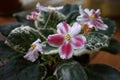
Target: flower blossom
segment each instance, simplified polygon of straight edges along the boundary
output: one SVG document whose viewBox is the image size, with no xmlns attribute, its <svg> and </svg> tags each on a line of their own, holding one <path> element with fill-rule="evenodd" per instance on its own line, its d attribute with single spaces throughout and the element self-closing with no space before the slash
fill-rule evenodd
<svg viewBox="0 0 120 80">
<path fill-rule="evenodd" d="M 62 59 L 67 59 L 71 58 L 74 54 L 72 53 L 74 53 L 74 49 L 81 49 L 85 46 L 86 40 L 86 39 L 83 35 L 79 35 L 80 29 L 81 31 L 81 26 L 76 22 L 74 23 L 72 27 L 70 27 L 66 22 L 62 22 L 58 24 L 57 27 L 57 34 L 49 35 L 48 38 L 48 44 L 54 47 L 59 47 L 59 54 Z"/>
<path fill-rule="evenodd" d="M 32 14 L 31 15 L 27 15 L 26 19 L 29 20 L 37 20 L 37 16 L 41 15 L 40 14 L 39 12 L 34 11 L 30 13 Z"/>
<path fill-rule="evenodd" d="M 85 9 L 83 11 L 83 8 L 82 10 L 80 6 L 79 10 L 81 15 L 76 18 L 76 20 L 82 24 L 87 24 L 89 28 L 93 28 L 94 26 L 95 30 L 101 29 L 99 30 L 105 30 L 109 27 L 105 24 L 104 23 L 100 16 L 99 17 L 100 13 L 100 11 L 98 8 L 96 11 L 92 9 L 93 10 Z"/>
<path fill-rule="evenodd" d="M 38 60 L 39 53 L 37 52 L 42 52 L 43 50 L 43 45 L 39 42 L 41 42 L 40 39 L 38 39 L 34 42 L 33 42 L 30 48 L 24 57 L 26 59 L 32 62 L 36 61 L 37 58 Z"/>
</svg>

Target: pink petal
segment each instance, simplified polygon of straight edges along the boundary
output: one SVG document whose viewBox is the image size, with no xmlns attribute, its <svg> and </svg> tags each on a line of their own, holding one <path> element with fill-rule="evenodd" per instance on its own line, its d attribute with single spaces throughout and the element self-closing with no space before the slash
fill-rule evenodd
<svg viewBox="0 0 120 80">
<path fill-rule="evenodd" d="M 87 7 L 85 10 L 84 8 L 84 13 L 87 15 L 91 14 L 90 13 L 90 11 Z"/>
<path fill-rule="evenodd" d="M 44 51 L 43 50 L 43 46 L 44 45 L 40 44 L 36 46 L 36 50 L 38 50 L 40 52 Z"/>
<path fill-rule="evenodd" d="M 60 34 L 65 34 L 69 32 L 70 28 L 70 27 L 66 22 L 62 22 L 58 24 L 57 27 L 57 32 Z"/>
<path fill-rule="evenodd" d="M 34 11 L 30 14 L 34 16 L 32 17 L 36 17 L 38 13 Z"/>
<path fill-rule="evenodd" d="M 53 35 L 49 35 L 48 38 L 48 44 L 54 47 L 57 47 L 63 44 L 64 40 L 64 36 L 60 34 L 55 34 Z"/>
<path fill-rule="evenodd" d="M 75 35 L 79 34 L 80 30 L 81 32 L 81 27 L 79 23 L 75 22 L 73 25 L 69 34 L 72 36 L 76 36 Z"/>
<path fill-rule="evenodd" d="M 86 24 L 89 20 L 89 16 L 87 15 L 83 15 L 79 16 L 75 19 L 82 24 Z"/>
<path fill-rule="evenodd" d="M 29 20 L 33 20 L 34 19 L 32 15 L 27 15 L 26 19 Z"/>
<path fill-rule="evenodd" d="M 96 11 L 96 15 L 97 13 L 99 17 L 100 13 L 101 15 L 100 9 L 97 9 Z"/>
<path fill-rule="evenodd" d="M 64 42 L 64 43 L 59 49 L 59 53 L 61 58 L 64 59 L 68 59 L 72 57 L 73 53 L 73 49 L 72 45 L 68 42 Z"/>
<path fill-rule="evenodd" d="M 101 30 L 106 30 L 108 27 L 108 25 L 104 24 L 103 23 L 101 27 L 97 27 Z"/>
<path fill-rule="evenodd" d="M 108 27 L 106 24 L 105 25 L 101 19 L 96 19 L 96 24 L 95 28 L 102 30 L 106 30 Z"/>
<path fill-rule="evenodd" d="M 76 37 L 72 38 L 71 42 L 74 48 L 76 49 L 80 49 L 84 47 L 86 43 L 86 38 L 82 35 L 78 35 L 80 36 L 74 36 Z"/>
<path fill-rule="evenodd" d="M 37 61 L 35 60 L 38 59 L 39 54 L 38 53 L 36 50 L 29 50 L 25 56 L 23 57 L 26 59 L 32 62 L 33 62 Z"/>
</svg>

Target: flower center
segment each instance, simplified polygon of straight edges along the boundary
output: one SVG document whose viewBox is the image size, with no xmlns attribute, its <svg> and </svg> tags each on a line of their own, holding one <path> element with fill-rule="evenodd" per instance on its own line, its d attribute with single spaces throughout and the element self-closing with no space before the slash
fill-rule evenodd
<svg viewBox="0 0 120 80">
<path fill-rule="evenodd" d="M 96 15 L 92 14 L 91 13 L 90 18 L 94 19 L 96 17 L 94 16 Z"/>
<path fill-rule="evenodd" d="M 68 42 L 71 38 L 72 37 L 68 34 L 67 35 L 66 33 L 65 38 Z"/>
<path fill-rule="evenodd" d="M 34 50 L 36 46 L 37 45 L 31 45 L 31 49 Z"/>
</svg>

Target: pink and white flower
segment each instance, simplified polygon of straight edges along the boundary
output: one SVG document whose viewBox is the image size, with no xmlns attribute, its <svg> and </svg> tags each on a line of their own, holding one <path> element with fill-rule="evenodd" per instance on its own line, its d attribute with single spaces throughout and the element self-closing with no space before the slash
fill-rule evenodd
<svg viewBox="0 0 120 80">
<path fill-rule="evenodd" d="M 83 11 L 83 8 L 82 10 L 80 6 L 79 10 L 80 8 L 79 12 L 80 10 L 80 16 L 79 16 L 75 19 L 82 24 L 86 24 L 90 27 L 88 28 L 93 28 L 94 26 L 95 30 L 101 29 L 99 30 L 105 30 L 109 27 L 105 24 L 104 23 L 100 16 L 99 16 L 100 14 L 100 10 L 98 8 L 96 11 L 92 9 L 93 10 L 85 9 Z"/>
<path fill-rule="evenodd" d="M 68 59 L 72 57 L 74 52 L 74 49 L 79 49 L 84 48 L 86 42 L 86 38 L 82 35 L 78 35 L 81 30 L 81 26 L 76 22 L 74 23 L 72 27 L 69 27 L 71 26 L 66 23 L 66 22 L 62 22 L 58 24 L 57 27 L 57 34 L 49 35 L 48 38 L 48 44 L 54 47 L 59 47 L 59 54 L 62 59 Z"/>
<path fill-rule="evenodd" d="M 41 42 L 40 39 L 38 39 L 34 42 L 33 42 L 29 50 L 24 57 L 26 59 L 32 62 L 36 61 L 37 58 L 38 60 L 39 54 L 38 52 L 42 52 L 43 50 L 43 45 L 39 42 Z"/>
<path fill-rule="evenodd" d="M 29 20 L 37 20 L 37 17 L 41 14 L 35 11 L 34 11 L 30 13 L 32 14 L 31 15 L 27 15 L 26 19 Z"/>
</svg>

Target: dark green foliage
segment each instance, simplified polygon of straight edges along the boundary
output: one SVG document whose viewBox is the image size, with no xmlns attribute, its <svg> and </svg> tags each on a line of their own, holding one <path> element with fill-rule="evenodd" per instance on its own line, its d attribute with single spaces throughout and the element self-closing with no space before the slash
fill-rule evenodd
<svg viewBox="0 0 120 80">
<path fill-rule="evenodd" d="M 112 54 L 120 54 L 120 42 L 113 38 L 111 39 L 110 39 L 108 47 L 105 47 L 101 49 L 101 50 L 109 52 Z"/>
<path fill-rule="evenodd" d="M 0 30 L 1 34 L 5 36 L 6 38 L 12 30 L 16 28 L 22 26 L 20 25 L 24 25 L 24 24 L 17 22 L 11 22 L 13 23 L 8 23 L 0 26 Z"/>
<path fill-rule="evenodd" d="M 74 61 L 69 61 L 71 62 L 62 63 L 57 67 L 55 72 L 54 75 L 56 75 L 57 79 L 60 80 L 87 80 L 87 76 L 84 70 L 80 64 L 78 62 Z"/>
<path fill-rule="evenodd" d="M 80 11 L 74 11 L 70 12 L 67 16 L 67 17 L 66 21 L 70 24 L 76 21 L 76 17 L 80 15 L 79 12 Z"/>
<path fill-rule="evenodd" d="M 120 72 L 117 70 L 109 66 L 102 64 L 91 64 L 89 65 L 85 68 L 88 76 L 88 80 L 120 80 Z"/>
<path fill-rule="evenodd" d="M 66 4 L 62 10 L 59 11 L 66 16 L 66 20 L 68 23 L 72 23 L 72 22 L 76 21 L 76 17 L 80 15 L 79 13 L 79 9 L 78 5 L 74 5 Z"/>
<path fill-rule="evenodd" d="M 5 44 L 4 45 L 4 41 L 0 41 L 0 58 L 7 58 L 11 56 L 9 55 L 12 55 L 13 53 L 17 53 L 16 52 Z"/>
<path fill-rule="evenodd" d="M 30 46 L 33 42 L 39 38 L 42 40 L 43 39 L 40 35 L 39 32 L 38 32 L 32 28 L 27 26 L 23 27 L 20 27 L 13 30 L 12 31 L 8 36 L 6 41 L 5 42 L 6 44 L 15 50 L 22 53 L 24 52 L 28 52 L 27 51 L 30 47 Z"/>
<path fill-rule="evenodd" d="M 44 25 L 46 25 L 47 20 L 48 22 L 46 27 L 48 28 L 52 28 L 56 29 L 56 25 L 60 22 L 66 20 L 66 16 L 61 13 L 58 11 L 53 11 L 49 12 L 44 12 L 44 22 L 45 20 Z"/>
<path fill-rule="evenodd" d="M 38 31 L 43 35 L 45 35 L 43 36 L 47 38 L 49 34 L 50 35 L 53 34 L 57 31 L 55 29 L 51 28 L 42 28 Z"/>
<path fill-rule="evenodd" d="M 46 79 L 47 80 L 56 80 L 58 79 L 54 76 L 51 76 Z"/>
<path fill-rule="evenodd" d="M 73 56 L 73 59 L 77 61 L 83 66 L 89 65 L 88 64 L 90 60 L 90 55 L 88 54 L 83 54 L 85 55 L 77 56 Z"/>
<path fill-rule="evenodd" d="M 31 13 L 33 10 L 29 11 L 27 11 L 19 12 L 14 14 L 13 17 L 15 17 L 17 21 L 22 23 L 26 25 L 28 25 L 32 27 L 35 27 L 34 22 L 34 21 L 27 20 L 26 17 L 27 15 L 31 14 Z"/>
<path fill-rule="evenodd" d="M 48 36 L 48 35 L 57 33 L 56 28 L 57 24 L 62 21 L 65 21 L 71 25 L 72 23 L 76 21 L 76 17 L 81 14 L 79 14 L 79 6 L 77 5 L 72 5 L 66 4 L 63 9 L 58 11 L 50 11 L 46 12 L 42 11 L 41 15 L 39 17 L 39 21 L 37 29 L 34 24 L 34 21 L 30 21 L 26 19 L 26 15 L 31 14 L 32 11 L 22 12 L 14 14 L 14 17 L 19 21 L 15 23 L 11 23 L 0 26 L 0 31 L 4 36 L 8 36 L 6 42 L 5 40 L 6 45 L 5 43 L 4 45 L 4 41 L 0 41 L 0 58 L 7 58 L 9 57 L 8 61 L 0 70 L 0 80 L 119 80 L 120 78 L 120 72 L 115 69 L 110 67 L 106 65 L 98 64 L 92 64 L 88 65 L 89 63 L 90 56 L 87 54 L 79 56 L 72 56 L 74 57 L 68 60 L 62 60 L 59 55 L 58 52 L 58 48 L 49 46 L 46 41 Z M 84 50 L 86 50 L 89 52 L 98 51 L 99 49 L 110 52 L 114 54 L 120 53 L 120 42 L 114 39 L 111 39 L 116 27 L 114 22 L 108 19 L 103 19 L 104 23 L 108 25 L 108 27 L 107 31 L 101 30 L 96 31 L 88 33 L 89 34 L 85 35 L 87 40 L 86 49 L 80 50 L 75 50 L 75 54 L 84 52 Z M 30 46 L 34 41 L 38 39 L 38 38 L 41 39 L 42 44 L 46 44 L 46 45 L 43 50 L 43 53 L 39 54 L 39 58 L 33 63 L 23 58 L 23 57 L 30 47 Z M 22 25 L 29 25 L 27 26 L 19 27 Z M 52 55 L 47 55 L 47 54 L 51 54 Z M 85 68 L 81 67 L 84 66 Z M 24 54 L 19 54 L 22 53 Z"/>
<path fill-rule="evenodd" d="M 42 66 L 44 65 L 37 63 L 39 62 L 33 63 L 32 63 L 28 61 L 27 62 L 24 58 L 23 60 L 23 55 L 16 57 L 12 59 L 1 69 L 0 74 L 0 79 L 5 80 L 43 80 L 45 77 L 47 72 L 45 71 L 47 71 L 45 66 Z"/>
<path fill-rule="evenodd" d="M 61 13 L 67 16 L 69 14 L 71 13 L 69 12 L 79 11 L 79 9 L 78 5 L 75 5 L 67 4 L 63 6 L 65 7 L 59 11 L 61 12 Z"/>
</svg>

